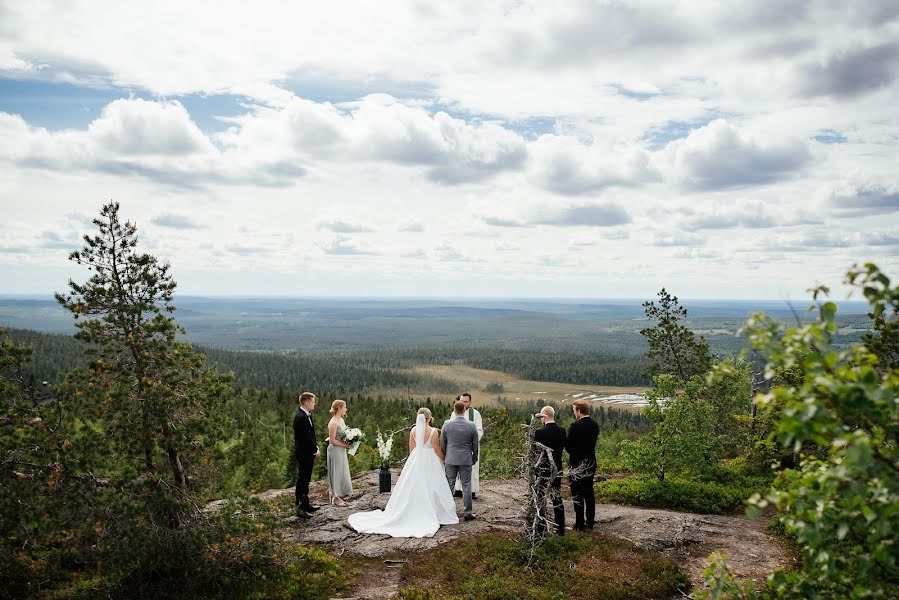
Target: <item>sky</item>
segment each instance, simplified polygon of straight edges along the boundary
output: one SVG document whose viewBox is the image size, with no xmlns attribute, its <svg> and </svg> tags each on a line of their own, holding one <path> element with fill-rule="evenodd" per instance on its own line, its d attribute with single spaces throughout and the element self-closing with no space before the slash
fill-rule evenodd
<svg viewBox="0 0 899 600">
<path fill-rule="evenodd" d="M 837 298 L 846 298 L 842 275 L 855 263 L 873 261 L 895 278 L 899 268 L 899 0 L 854 0 L 471 2 L 156 2 L 0 0 L 0 294 L 48 294 L 89 275 L 67 259 L 106 201 L 119 201 L 121 215 L 137 224 L 143 250 L 171 263 L 180 294 L 212 295 L 650 298 L 663 286 L 683 298 L 806 299 L 808 287 L 827 283 Z"/>
</svg>

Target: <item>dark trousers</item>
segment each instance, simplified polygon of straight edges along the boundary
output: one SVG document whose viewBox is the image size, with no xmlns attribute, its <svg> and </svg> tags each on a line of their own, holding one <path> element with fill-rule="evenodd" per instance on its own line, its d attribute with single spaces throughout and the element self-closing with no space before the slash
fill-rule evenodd
<svg viewBox="0 0 899 600">
<path fill-rule="evenodd" d="M 309 486 L 312 474 L 314 460 L 314 456 L 304 457 L 297 456 L 298 476 L 296 486 L 296 507 L 306 509 L 312 507 L 308 496 L 309 490 Z"/>
<path fill-rule="evenodd" d="M 558 475 L 549 486 L 550 500 L 552 504 L 556 529 L 558 535 L 564 535 L 565 527 L 565 521 L 564 508 L 561 491 L 562 478 Z M 539 477 L 537 483 L 538 487 L 537 494 L 537 503 L 542 511 L 544 508 L 544 494 L 546 493 L 548 477 Z M 545 519 L 541 513 L 539 526 L 542 532 L 544 527 Z"/>
<path fill-rule="evenodd" d="M 592 472 L 576 479 L 570 479 L 570 484 L 575 514 L 575 529 L 593 528 L 595 520 L 595 497 L 593 481 L 595 475 Z"/>
</svg>

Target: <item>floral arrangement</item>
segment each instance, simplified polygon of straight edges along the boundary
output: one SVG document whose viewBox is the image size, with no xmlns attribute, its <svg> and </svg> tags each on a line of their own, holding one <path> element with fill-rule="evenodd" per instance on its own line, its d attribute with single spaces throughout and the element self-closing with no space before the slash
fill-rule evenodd
<svg viewBox="0 0 899 600">
<path fill-rule="evenodd" d="M 378 430 L 377 439 L 377 447 L 381 462 L 381 468 L 388 468 L 389 464 L 393 440 L 393 433 L 385 436 Z"/>
<path fill-rule="evenodd" d="M 348 454 L 354 456 L 356 453 L 361 442 L 364 440 L 365 436 L 364 432 L 358 428 L 348 428 L 343 431 L 340 440 L 352 446 L 348 450 Z"/>
</svg>

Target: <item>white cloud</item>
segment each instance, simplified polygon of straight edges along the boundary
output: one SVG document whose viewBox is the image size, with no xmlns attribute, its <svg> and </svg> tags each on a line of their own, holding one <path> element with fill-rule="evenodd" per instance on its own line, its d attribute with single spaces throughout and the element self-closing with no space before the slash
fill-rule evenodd
<svg viewBox="0 0 899 600">
<path fill-rule="evenodd" d="M 592 202 L 588 203 L 553 204 L 541 203 L 519 210 L 517 216 L 511 216 L 507 213 L 501 214 L 496 212 L 482 216 L 483 221 L 488 225 L 495 227 L 512 228 L 525 228 L 541 225 L 561 227 L 612 227 L 632 222 L 631 216 L 623 207 L 613 202 Z"/>
<path fill-rule="evenodd" d="M 420 107 L 406 105 L 385 94 L 375 94 L 340 106 L 294 98 L 284 107 L 257 107 L 253 112 L 228 120 L 235 125 L 216 139 L 228 148 L 250 150 L 267 146 L 271 153 L 293 151 L 308 158 L 324 156 L 334 160 L 367 161 L 384 161 L 402 165 L 424 167 L 428 178 L 438 183 L 453 184 L 480 180 L 500 172 L 521 167 L 526 159 L 526 147 L 523 139 L 513 132 L 492 123 L 468 123 L 439 111 L 432 115 Z"/>
<path fill-rule="evenodd" d="M 585 144 L 570 136 L 545 135 L 540 137 L 534 145 L 530 176 L 537 185 L 564 195 L 591 195 L 610 187 L 634 187 L 659 179 L 659 174 L 650 164 L 650 154 L 638 148 L 617 148 Z"/>
<path fill-rule="evenodd" d="M 341 219 L 334 219 L 319 223 L 317 228 L 329 230 L 336 233 L 370 233 L 375 231 L 375 229 L 363 224 Z"/>
<path fill-rule="evenodd" d="M 483 259 L 465 254 L 454 245 L 448 242 L 444 242 L 433 248 L 433 254 L 438 261 L 445 262 L 483 262 Z"/>
<path fill-rule="evenodd" d="M 866 183 L 844 185 L 832 192 L 828 200 L 828 205 L 834 209 L 840 214 L 847 216 L 868 216 L 874 214 L 894 214 L 899 213 L 899 183 L 881 183 L 870 182 Z"/>
<path fill-rule="evenodd" d="M 344 256 L 361 255 L 369 255 L 376 254 L 357 241 L 349 238 L 343 235 L 338 235 L 323 246 L 324 253 L 328 255 Z"/>
<path fill-rule="evenodd" d="M 203 229 L 207 228 L 208 226 L 196 220 L 189 215 L 173 213 L 165 213 L 151 219 L 150 222 L 161 227 L 176 229 L 180 230 Z"/>
<path fill-rule="evenodd" d="M 185 108 L 177 101 L 149 101 L 138 99 L 117 99 L 104 108 L 101 117 L 90 124 L 85 136 L 110 155 L 161 155 L 182 157 L 186 155 L 215 153 L 215 149 L 209 140 L 194 123 Z"/>
<path fill-rule="evenodd" d="M 418 219 L 414 219 L 412 220 L 408 220 L 398 225 L 397 231 L 404 232 L 423 232 L 426 230 L 426 226 Z"/>
<path fill-rule="evenodd" d="M 797 176 L 800 169 L 812 158 L 808 148 L 802 141 L 774 135 L 758 136 L 742 130 L 722 119 L 718 119 L 703 127 L 692 131 L 687 137 L 670 143 L 664 151 L 672 169 L 672 176 L 688 189 L 715 189 L 760 184 Z"/>
<path fill-rule="evenodd" d="M 706 238 L 700 235 L 684 232 L 675 232 L 671 233 L 660 233 L 655 235 L 652 240 L 652 245 L 659 247 L 684 247 L 703 246 L 706 242 Z"/>
</svg>

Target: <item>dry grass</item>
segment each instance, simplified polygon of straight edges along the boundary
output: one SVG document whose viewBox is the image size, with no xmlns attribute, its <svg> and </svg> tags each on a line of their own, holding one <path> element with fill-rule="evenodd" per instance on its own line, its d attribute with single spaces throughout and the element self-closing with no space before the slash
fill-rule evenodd
<svg viewBox="0 0 899 600">
<path fill-rule="evenodd" d="M 527 380 L 502 372 L 475 368 L 463 365 L 429 365 L 412 368 L 412 373 L 447 379 L 458 383 L 459 391 L 471 391 L 475 405 L 498 406 L 497 396 L 502 395 L 506 400 L 527 403 L 549 401 L 558 403 L 570 401 L 573 394 L 585 394 L 609 395 L 627 393 L 642 393 L 650 388 L 635 386 L 599 386 Z M 417 397 L 445 398 L 449 400 L 451 395 L 439 391 L 423 389 L 401 390 L 383 390 L 385 396 L 398 396 L 403 397 L 410 392 Z M 503 387 L 502 394 L 483 391 L 492 383 L 500 383 Z M 609 404 L 625 411 L 631 407 L 623 404 Z"/>
</svg>

